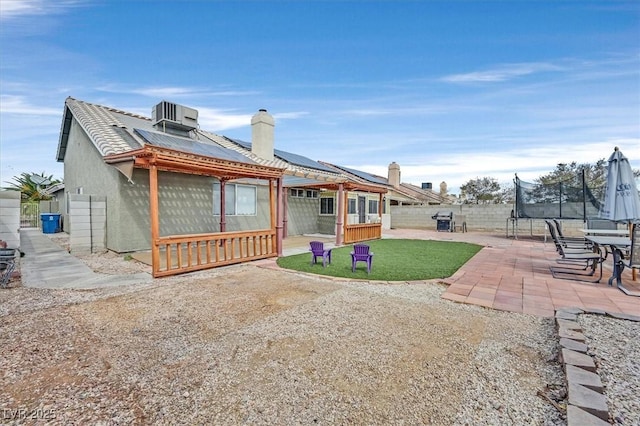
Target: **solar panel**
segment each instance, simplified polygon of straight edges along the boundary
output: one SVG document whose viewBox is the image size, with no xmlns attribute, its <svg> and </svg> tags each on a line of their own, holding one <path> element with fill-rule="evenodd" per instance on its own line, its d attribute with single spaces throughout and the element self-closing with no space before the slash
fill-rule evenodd
<svg viewBox="0 0 640 426">
<path fill-rule="evenodd" d="M 323 171 L 330 172 L 335 174 L 336 171 L 315 161 L 301 155 L 296 154 L 276 149 L 274 149 L 274 155 L 279 158 L 291 164 Z M 239 145 L 249 150 L 251 149 L 251 143 L 237 139 L 228 138 Z"/>
<path fill-rule="evenodd" d="M 336 171 L 315 161 L 303 156 L 279 150 L 274 150 L 274 155 L 292 164 L 305 167 L 312 168 L 318 170 L 334 173 L 335 175 Z"/>
<path fill-rule="evenodd" d="M 217 145 L 203 143 L 192 139 L 172 135 L 164 133 L 154 132 L 141 129 L 134 129 L 145 141 L 152 145 L 158 146 L 204 156 L 226 160 L 252 164 L 257 164 L 243 155 L 237 152 Z"/>
<path fill-rule="evenodd" d="M 251 143 L 238 139 L 230 138 L 225 136 L 225 138 L 230 140 L 234 142 L 239 145 L 240 145 L 246 149 L 250 150 L 251 148 Z"/>
<path fill-rule="evenodd" d="M 385 179 L 362 171 L 349 168 L 341 166 L 335 166 L 347 172 L 373 183 L 385 184 L 389 183 Z"/>
</svg>

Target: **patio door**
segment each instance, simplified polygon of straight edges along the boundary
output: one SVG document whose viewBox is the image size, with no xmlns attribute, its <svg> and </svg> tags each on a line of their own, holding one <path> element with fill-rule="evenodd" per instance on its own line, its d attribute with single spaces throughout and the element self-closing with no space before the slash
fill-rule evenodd
<svg viewBox="0 0 640 426">
<path fill-rule="evenodd" d="M 358 196 L 358 210 L 359 222 L 357 223 L 366 223 L 366 197 L 362 196 Z"/>
</svg>

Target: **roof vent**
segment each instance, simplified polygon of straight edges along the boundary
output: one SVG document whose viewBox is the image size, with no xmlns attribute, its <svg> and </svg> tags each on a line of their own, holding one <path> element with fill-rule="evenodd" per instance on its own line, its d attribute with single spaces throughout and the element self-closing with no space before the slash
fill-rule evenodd
<svg viewBox="0 0 640 426">
<path fill-rule="evenodd" d="M 198 110 L 166 101 L 163 101 L 153 107 L 152 114 L 152 124 L 156 127 L 168 128 L 189 131 L 196 129 L 198 126 Z"/>
</svg>

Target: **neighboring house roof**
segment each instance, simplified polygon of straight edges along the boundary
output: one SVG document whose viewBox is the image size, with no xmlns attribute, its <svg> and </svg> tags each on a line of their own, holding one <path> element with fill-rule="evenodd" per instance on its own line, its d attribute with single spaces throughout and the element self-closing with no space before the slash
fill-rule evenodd
<svg viewBox="0 0 640 426">
<path fill-rule="evenodd" d="M 347 174 L 353 179 L 360 180 L 376 184 L 386 185 L 390 192 L 390 197 L 404 202 L 435 203 L 450 203 L 450 201 L 442 197 L 438 194 L 431 190 L 420 188 L 414 185 L 402 183 L 397 187 L 390 185 L 387 178 L 366 172 L 353 169 L 324 162 L 321 163 Z"/>
<path fill-rule="evenodd" d="M 451 204 L 451 201 L 447 197 L 443 197 L 439 194 L 432 190 L 428 189 L 423 189 L 415 185 L 407 183 L 401 183 L 399 188 L 395 189 L 403 193 L 416 198 L 424 202 L 430 203 L 443 204 Z"/>
<path fill-rule="evenodd" d="M 58 183 L 51 185 L 43 189 L 42 193 L 47 195 L 51 195 L 59 191 L 63 191 L 65 187 L 63 183 Z"/>
</svg>

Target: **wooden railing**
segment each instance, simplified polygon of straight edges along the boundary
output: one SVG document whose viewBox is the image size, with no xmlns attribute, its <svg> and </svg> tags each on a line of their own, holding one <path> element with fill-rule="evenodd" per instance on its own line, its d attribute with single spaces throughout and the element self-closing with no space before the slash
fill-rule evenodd
<svg viewBox="0 0 640 426">
<path fill-rule="evenodd" d="M 276 237 L 275 230 L 263 230 L 190 235 L 168 236 L 160 237 L 152 247 L 153 268 L 153 277 L 161 277 L 217 267 L 277 256 Z"/>
<path fill-rule="evenodd" d="M 382 223 L 366 223 L 364 224 L 351 224 L 345 225 L 344 234 L 344 243 L 346 244 L 375 239 L 380 239 L 382 235 Z"/>
</svg>

